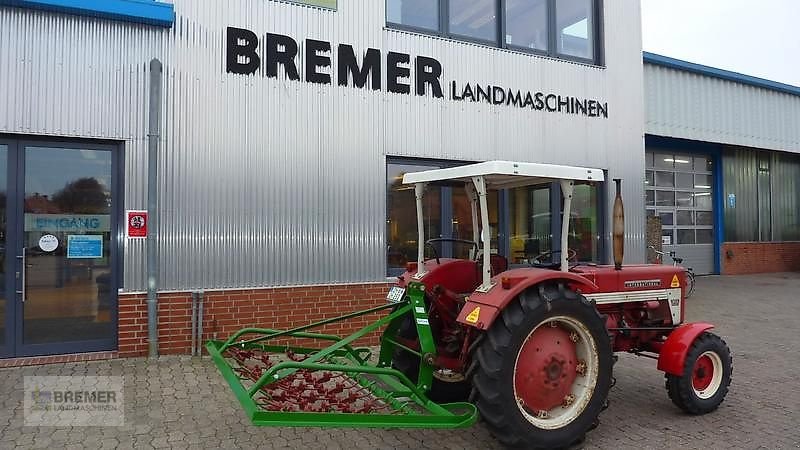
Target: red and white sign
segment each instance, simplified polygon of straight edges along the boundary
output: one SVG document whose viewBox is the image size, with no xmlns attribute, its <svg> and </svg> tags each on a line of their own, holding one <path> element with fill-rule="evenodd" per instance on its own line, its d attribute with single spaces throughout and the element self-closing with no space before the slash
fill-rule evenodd
<svg viewBox="0 0 800 450">
<path fill-rule="evenodd" d="M 147 238 L 147 229 L 148 215 L 147 211 L 139 210 L 128 210 L 126 216 L 126 233 L 128 238 Z"/>
</svg>

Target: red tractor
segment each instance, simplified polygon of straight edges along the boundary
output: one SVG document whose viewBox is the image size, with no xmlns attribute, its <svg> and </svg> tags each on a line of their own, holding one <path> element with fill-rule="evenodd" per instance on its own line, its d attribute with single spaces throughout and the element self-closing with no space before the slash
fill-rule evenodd
<svg viewBox="0 0 800 450">
<path fill-rule="evenodd" d="M 684 323 L 686 278 L 682 267 L 659 265 L 622 265 L 623 214 L 618 179 L 614 223 L 614 265 L 572 263 L 576 253 L 566 247 L 570 221 L 564 219 L 559 250 L 534 257 L 530 267 L 507 270 L 506 259 L 490 252 L 487 194 L 490 189 L 504 189 L 559 181 L 563 195 L 563 218 L 570 218 L 574 182 L 604 182 L 604 172 L 596 169 L 497 161 L 446 169 L 406 174 L 403 183 L 415 185 L 419 223 L 419 261 L 410 263 L 390 295 L 400 295 L 412 281 L 422 283 L 436 349 L 430 397 L 438 401 L 455 401 L 468 393 L 494 435 L 507 445 L 533 448 L 569 445 L 591 428 L 606 405 L 608 391 L 613 384 L 612 369 L 616 351 L 657 358 L 659 370 L 665 371 L 667 394 L 678 407 L 691 414 L 703 414 L 717 409 L 728 391 L 732 367 L 730 351 L 722 339 L 708 331 L 714 326 L 707 323 Z M 474 227 L 470 259 L 438 258 L 424 259 L 425 247 L 450 239 L 423 239 L 422 200 L 427 185 L 438 185 L 466 187 L 472 206 Z M 415 380 L 420 360 L 401 348 L 394 355 L 394 366 Z M 419 348 L 413 320 L 409 316 L 400 333 L 405 348 Z M 553 254 L 561 254 L 556 263 L 547 263 Z"/>
<path fill-rule="evenodd" d="M 659 370 L 665 371 L 667 394 L 678 407 L 691 414 L 705 414 L 718 408 L 728 391 L 732 367 L 730 351 L 708 323 L 684 323 L 686 275 L 682 267 L 661 265 L 622 265 L 624 217 L 618 179 L 613 221 L 614 265 L 575 263 L 576 252 L 567 247 L 574 183 L 603 183 L 603 170 L 574 167 L 497 161 L 407 174 L 402 182 L 414 186 L 418 223 L 418 256 L 387 294 L 387 304 L 289 330 L 245 328 L 224 341 L 210 341 L 206 347 L 254 424 L 276 426 L 413 427 L 450 428 L 472 426 L 479 414 L 496 437 L 508 446 L 527 448 L 565 447 L 581 439 L 597 422 L 613 383 L 614 352 L 626 352 L 657 359 Z M 509 269 L 504 257 L 491 253 L 487 191 L 560 182 L 563 201 L 561 240 L 553 243 L 554 250 L 531 259 L 525 267 Z M 426 187 L 436 185 L 465 188 L 472 204 L 473 240 L 425 238 L 422 202 Z M 388 310 L 389 314 L 347 337 L 309 332 L 314 327 Z M 383 328 L 379 356 L 373 359 L 370 348 L 354 348 L 351 344 Z M 435 244 L 470 246 L 466 258 L 439 257 Z M 307 341 L 324 341 L 329 345 L 319 348 Z M 430 259 L 424 258 L 426 247 L 433 252 Z"/>
</svg>

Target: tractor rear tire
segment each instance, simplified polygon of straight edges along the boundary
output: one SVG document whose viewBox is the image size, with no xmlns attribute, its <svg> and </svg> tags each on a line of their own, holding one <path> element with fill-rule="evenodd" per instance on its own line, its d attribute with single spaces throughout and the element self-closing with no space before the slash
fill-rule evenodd
<svg viewBox="0 0 800 450">
<path fill-rule="evenodd" d="M 471 391 L 471 385 L 468 380 L 464 379 L 457 381 L 446 381 L 437 377 L 435 372 L 431 388 L 428 392 L 428 398 L 437 403 L 449 403 L 465 401 L 467 400 Z M 401 372 L 408 377 L 411 381 L 417 383 L 419 372 L 420 358 L 412 353 L 398 348 L 394 353 L 392 360 L 393 367 Z M 416 326 L 412 315 L 408 315 L 402 322 L 398 331 L 398 335 L 406 339 L 418 339 L 417 335 Z"/>
<path fill-rule="evenodd" d="M 686 356 L 683 375 L 679 376 L 665 373 L 665 383 L 668 394 L 673 403 L 685 412 L 696 415 L 706 414 L 717 409 L 724 399 L 729 389 L 732 373 L 732 360 L 728 346 L 721 338 L 711 333 L 706 332 L 699 336 L 693 343 Z"/>
<path fill-rule="evenodd" d="M 495 320 L 477 351 L 478 368 L 473 379 L 477 407 L 492 433 L 507 446 L 525 448 L 558 448 L 572 445 L 583 439 L 587 431 L 596 426 L 599 414 L 604 408 L 612 382 L 613 352 L 604 319 L 587 299 L 559 283 L 535 286 L 522 293 L 503 310 L 501 317 Z"/>
</svg>

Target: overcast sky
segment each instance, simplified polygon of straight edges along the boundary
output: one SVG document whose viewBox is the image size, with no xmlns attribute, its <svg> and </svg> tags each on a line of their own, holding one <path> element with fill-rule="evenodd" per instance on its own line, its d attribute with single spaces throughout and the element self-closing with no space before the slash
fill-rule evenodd
<svg viewBox="0 0 800 450">
<path fill-rule="evenodd" d="M 645 51 L 781 82 L 800 87 L 800 0 L 642 0 L 643 47 Z"/>
</svg>

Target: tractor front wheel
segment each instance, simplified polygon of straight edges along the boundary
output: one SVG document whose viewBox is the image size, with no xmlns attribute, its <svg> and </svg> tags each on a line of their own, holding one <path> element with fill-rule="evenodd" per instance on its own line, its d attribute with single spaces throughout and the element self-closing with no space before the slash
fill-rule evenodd
<svg viewBox="0 0 800 450">
<path fill-rule="evenodd" d="M 678 376 L 666 373 L 666 388 L 670 398 L 676 406 L 689 413 L 698 415 L 707 413 L 717 409 L 724 399 L 728 391 L 731 380 L 732 370 L 732 360 L 729 348 L 721 338 L 711 333 L 706 332 L 699 336 L 693 343 L 686 356 L 683 375 Z"/>
<path fill-rule="evenodd" d="M 478 409 L 494 435 L 506 445 L 525 448 L 556 448 L 570 445 L 581 439 L 596 421 L 606 401 L 612 378 L 612 349 L 604 320 L 593 305 L 582 296 L 560 284 L 538 286 L 523 293 L 503 310 L 502 316 L 493 323 L 477 352 L 478 369 L 473 381 Z"/>
</svg>

